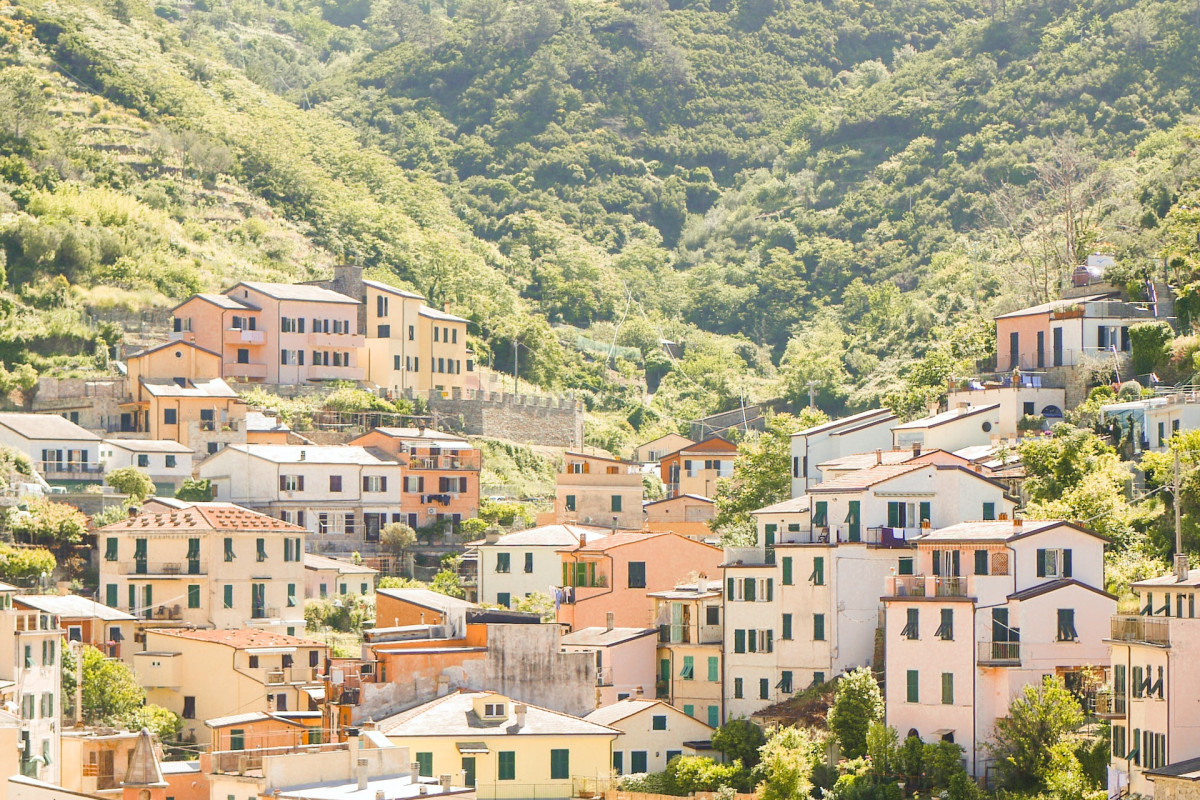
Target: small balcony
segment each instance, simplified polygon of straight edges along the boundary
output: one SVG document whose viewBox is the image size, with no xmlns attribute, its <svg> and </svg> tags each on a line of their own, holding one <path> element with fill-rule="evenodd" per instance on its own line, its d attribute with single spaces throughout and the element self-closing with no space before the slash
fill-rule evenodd
<svg viewBox="0 0 1200 800">
<path fill-rule="evenodd" d="M 316 668 L 291 666 L 278 669 L 268 669 L 263 671 L 264 683 L 270 686 L 293 684 L 308 684 L 320 682 L 321 679 Z"/>
<path fill-rule="evenodd" d="M 1117 693 L 1109 689 L 1098 692 L 1096 698 L 1095 712 L 1098 717 L 1110 719 L 1124 718 L 1126 714 L 1126 697 L 1124 693 Z"/>
<path fill-rule="evenodd" d="M 223 340 L 225 344 L 234 345 L 261 345 L 265 343 L 265 332 L 261 330 L 246 329 L 240 328 L 229 328 L 224 331 L 223 336 Z"/>
<path fill-rule="evenodd" d="M 977 643 L 977 663 L 982 666 L 1017 667 L 1021 666 L 1022 647 L 1019 642 L 1007 642 L 986 641 Z"/>
<path fill-rule="evenodd" d="M 118 574 L 125 576 L 132 575 L 148 577 L 167 577 L 208 575 L 208 562 L 193 560 L 153 562 L 141 560 L 118 562 Z"/>
<path fill-rule="evenodd" d="M 458 455 L 424 456 L 411 456 L 407 465 L 410 470 L 418 471 L 435 470 L 451 470 L 478 471 L 480 467 L 480 459 L 477 451 L 464 451 Z"/>
<path fill-rule="evenodd" d="M 911 576 L 888 576 L 885 581 L 885 596 L 898 598 L 907 597 L 968 597 L 967 577 L 958 576 L 952 577 L 913 575 Z"/>
<path fill-rule="evenodd" d="M 724 552 L 724 562 L 731 565 L 752 566 L 769 566 L 775 564 L 775 557 L 774 548 L 754 547 L 725 547 Z"/>
<path fill-rule="evenodd" d="M 267 376 L 267 365 L 260 363 L 225 362 L 223 370 L 225 376 L 232 378 L 265 379 Z"/>
<path fill-rule="evenodd" d="M 103 470 L 100 464 L 84 462 L 52 461 L 33 462 L 41 474 L 46 477 L 57 476 L 93 475 L 98 477 L 102 474 Z"/>
<path fill-rule="evenodd" d="M 1141 643 L 1164 647 L 1170 647 L 1170 626 L 1171 618 L 1163 617 L 1150 617 L 1131 615 L 1114 615 L 1111 619 L 1111 640 L 1119 642 Z"/>
<path fill-rule="evenodd" d="M 308 333 L 307 342 L 309 346 L 313 347 L 334 349 L 353 350 L 365 347 L 365 336 L 361 334 L 321 333 Z"/>
</svg>

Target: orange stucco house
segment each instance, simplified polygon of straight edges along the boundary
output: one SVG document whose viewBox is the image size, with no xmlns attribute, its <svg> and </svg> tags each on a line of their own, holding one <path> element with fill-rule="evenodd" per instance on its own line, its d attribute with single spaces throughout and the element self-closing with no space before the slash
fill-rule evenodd
<svg viewBox="0 0 1200 800">
<path fill-rule="evenodd" d="M 720 548 L 671 532 L 619 533 L 559 551 L 562 560 L 563 584 L 559 589 L 558 622 L 576 630 L 610 625 L 607 613 L 613 612 L 611 624 L 620 627 L 653 628 L 653 602 L 648 593 L 666 591 L 699 575 L 714 579 L 720 575 L 723 552 Z"/>
<path fill-rule="evenodd" d="M 738 453 L 737 446 L 725 439 L 714 436 L 696 444 L 688 445 L 672 453 L 662 456 L 660 460 L 660 476 L 666 488 L 668 498 L 689 494 L 710 498 L 714 496 L 719 479 L 732 477 L 734 461 Z"/>
<path fill-rule="evenodd" d="M 325 380 L 363 380 L 365 376 L 365 338 L 359 328 L 359 300 L 318 286 L 252 282 L 241 282 L 222 294 L 198 294 L 173 309 L 173 337 L 192 342 L 210 352 L 221 354 L 221 377 L 275 384 L 296 384 Z"/>
<path fill-rule="evenodd" d="M 464 438 L 426 428 L 379 427 L 353 440 L 348 444 L 378 449 L 389 454 L 403 465 L 405 473 L 401 497 L 401 508 L 410 526 L 416 529 L 428 526 L 444 518 L 456 523 L 476 516 L 479 510 L 481 453 Z"/>
</svg>

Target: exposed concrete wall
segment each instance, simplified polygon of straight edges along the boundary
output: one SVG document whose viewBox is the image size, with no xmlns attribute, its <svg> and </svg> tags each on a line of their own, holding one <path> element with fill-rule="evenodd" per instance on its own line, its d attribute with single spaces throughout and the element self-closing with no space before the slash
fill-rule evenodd
<svg viewBox="0 0 1200 800">
<path fill-rule="evenodd" d="M 73 411 L 78 413 L 78 425 L 95 431 L 109 431 L 119 425 L 120 413 L 119 404 L 126 400 L 124 380 L 117 375 L 110 379 L 68 379 L 40 378 L 31 407 L 32 412 L 65 414 Z M 123 434 L 131 438 L 137 438 L 136 434 Z"/>
<path fill-rule="evenodd" d="M 1154 780 L 1154 800 L 1200 800 L 1200 782 L 1183 779 L 1160 777 Z"/>
<path fill-rule="evenodd" d="M 445 397 L 439 392 L 431 392 L 426 396 L 430 409 L 436 414 L 438 425 L 466 434 L 505 439 L 517 442 L 534 442 L 545 445 L 577 448 L 583 444 L 583 402 L 570 397 L 554 398 L 539 396 L 516 395 L 454 389 L 449 397 Z"/>
</svg>

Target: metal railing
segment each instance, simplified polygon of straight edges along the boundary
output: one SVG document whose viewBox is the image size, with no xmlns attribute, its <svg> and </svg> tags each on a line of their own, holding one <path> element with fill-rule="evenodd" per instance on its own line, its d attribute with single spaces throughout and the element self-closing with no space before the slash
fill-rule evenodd
<svg viewBox="0 0 1200 800">
<path fill-rule="evenodd" d="M 411 456 L 407 467 L 413 470 L 453 470 L 476 471 L 480 469 L 480 461 L 477 455 L 464 457 L 460 456 L 453 457 L 449 456 Z"/>
<path fill-rule="evenodd" d="M 885 581 L 885 592 L 887 596 L 896 597 L 967 597 L 968 582 L 966 577 L 951 577 L 914 575 L 912 576 L 888 576 Z"/>
<path fill-rule="evenodd" d="M 118 575 L 156 575 L 169 576 L 206 575 L 208 571 L 207 562 L 185 560 L 179 561 L 152 562 L 136 560 L 118 563 Z"/>
<path fill-rule="evenodd" d="M 1021 646 L 1019 642 L 986 641 L 977 643 L 977 662 L 981 664 L 1020 666 L 1021 661 Z"/>
<path fill-rule="evenodd" d="M 280 685 L 296 683 L 315 683 L 321 680 L 318 668 L 293 666 L 275 669 L 267 669 L 263 671 L 264 681 L 267 685 Z"/>
<path fill-rule="evenodd" d="M 101 474 L 103 470 L 102 466 L 97 463 L 53 461 L 36 461 L 35 464 L 40 473 L 46 476 L 52 475 Z"/>
<path fill-rule="evenodd" d="M 1126 694 L 1108 690 L 1104 690 L 1096 694 L 1095 712 L 1097 716 L 1108 717 L 1118 717 L 1125 716 L 1127 712 Z"/>
<path fill-rule="evenodd" d="M 1160 645 L 1170 645 L 1170 618 L 1159 618 L 1129 615 L 1114 615 L 1111 619 L 1111 639 L 1118 641 L 1146 643 Z"/>
<path fill-rule="evenodd" d="M 274 747 L 256 747 L 252 750 L 238 750 L 216 751 L 211 754 L 211 764 L 214 772 L 220 774 L 244 774 L 261 769 L 265 757 L 297 754 L 326 752 L 349 749 L 347 743 L 326 743 L 326 744 L 278 746 Z"/>
</svg>

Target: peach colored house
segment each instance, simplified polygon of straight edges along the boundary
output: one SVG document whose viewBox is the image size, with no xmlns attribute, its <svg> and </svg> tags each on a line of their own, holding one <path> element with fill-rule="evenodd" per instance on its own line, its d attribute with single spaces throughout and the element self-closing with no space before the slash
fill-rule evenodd
<svg viewBox="0 0 1200 800">
<path fill-rule="evenodd" d="M 575 523 L 587 525 L 610 526 L 630 530 L 640 530 L 643 525 L 642 502 L 644 492 L 641 474 L 637 464 L 603 456 L 568 452 L 564 455 L 564 467 L 556 479 L 556 501 L 553 515 L 543 514 L 538 516 L 538 525 Z"/>
<path fill-rule="evenodd" d="M 715 536 L 708 523 L 715 515 L 714 502 L 709 498 L 692 494 L 683 494 L 644 504 L 645 529 L 649 531 L 671 531 L 695 538 L 704 540 Z"/>
<path fill-rule="evenodd" d="M 619 701 L 650 694 L 655 684 L 655 673 L 658 632 L 656 628 L 623 628 L 608 626 L 580 628 L 561 637 L 561 646 L 565 652 L 574 653 L 581 652 L 593 654 L 595 658 L 597 706 L 605 706 Z"/>
<path fill-rule="evenodd" d="M 241 282 L 222 294 L 197 294 L 174 309 L 173 336 L 222 355 L 222 377 L 274 384 L 295 384 L 327 380 L 363 380 L 365 376 L 365 339 L 359 328 L 359 300 L 317 286 L 251 282 Z"/>
<path fill-rule="evenodd" d="M 476 604 L 457 598 L 420 588 L 388 589 L 376 589 L 376 626 L 382 628 L 418 625 L 442 625 L 449 624 L 460 631 L 465 623 L 460 622 L 467 609 L 477 608 Z"/>
<path fill-rule="evenodd" d="M 719 577 L 723 554 L 722 549 L 675 533 L 619 533 L 560 551 L 564 584 L 559 588 L 558 621 L 574 630 L 590 627 L 650 627 L 653 622 L 653 602 L 648 593 L 666 591 L 699 575 L 714 578 Z"/>
<path fill-rule="evenodd" d="M 660 457 L 660 476 L 667 489 L 667 497 L 673 497 L 684 494 L 691 494 L 708 498 L 715 494 L 718 480 L 732 477 L 734 460 L 739 452 L 737 446 L 727 440 L 715 436 Z"/>
<path fill-rule="evenodd" d="M 379 427 L 353 440 L 348 444 L 379 449 L 393 456 L 405 467 L 401 508 L 409 525 L 415 529 L 427 527 L 443 518 L 455 523 L 477 516 L 479 508 L 481 453 L 464 438 L 425 428 L 407 428 Z"/>
<path fill-rule="evenodd" d="M 253 711 L 206 720 L 204 725 L 211 730 L 211 750 L 219 751 L 255 750 L 269 748 L 287 748 L 324 743 L 322 713 L 318 711 L 272 713 L 261 711 Z"/>
</svg>

